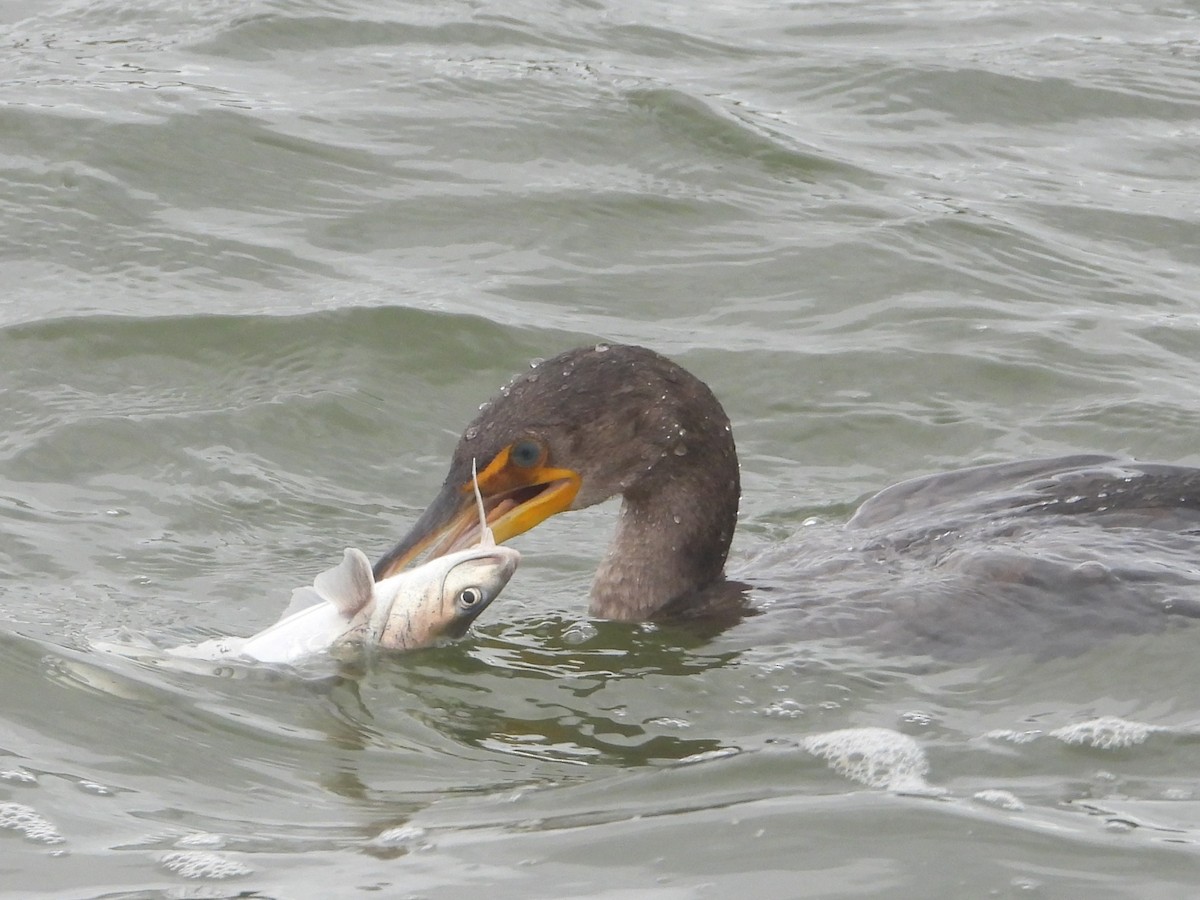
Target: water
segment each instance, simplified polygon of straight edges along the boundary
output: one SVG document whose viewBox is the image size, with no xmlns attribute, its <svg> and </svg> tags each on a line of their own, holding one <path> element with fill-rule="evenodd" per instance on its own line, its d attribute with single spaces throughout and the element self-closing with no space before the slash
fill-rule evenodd
<svg viewBox="0 0 1200 900">
<path fill-rule="evenodd" d="M 734 568 L 789 547 L 825 546 L 865 496 L 907 476 L 983 462 L 1091 450 L 1200 465 L 1200 190 L 1200 8 L 1194 3 L 678 3 L 50 2 L 7 2 L 0 51 L 0 605 L 0 892 L 11 897 L 597 897 L 1001 897 L 1178 898 L 1195 892 L 1200 834 L 1196 627 L 1118 638 L 1073 656 L 1036 659 L 1005 652 L 947 665 L 822 639 L 761 640 L 768 616 L 714 638 L 585 619 L 587 585 L 611 526 L 611 506 L 562 517 L 519 539 L 525 565 L 464 643 L 380 663 L 358 677 L 305 679 L 261 671 L 173 672 L 130 664 L 92 651 L 97 639 L 180 641 L 260 629 L 280 614 L 290 590 L 355 546 L 382 553 L 432 497 L 457 434 L 483 400 L 532 359 L 601 339 L 645 343 L 680 360 L 712 385 L 733 417 L 745 485 Z"/>
</svg>

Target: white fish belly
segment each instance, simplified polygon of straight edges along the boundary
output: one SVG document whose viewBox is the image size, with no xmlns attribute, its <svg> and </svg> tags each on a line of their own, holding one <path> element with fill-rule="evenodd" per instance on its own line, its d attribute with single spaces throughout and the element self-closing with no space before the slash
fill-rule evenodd
<svg viewBox="0 0 1200 900">
<path fill-rule="evenodd" d="M 274 625 L 248 638 L 221 637 L 198 644 L 174 648 L 170 653 L 175 656 L 216 661 L 227 659 L 242 659 L 275 664 L 297 664 L 305 659 L 325 652 L 348 632 L 349 623 L 331 603 L 320 603 L 285 618 Z"/>
</svg>

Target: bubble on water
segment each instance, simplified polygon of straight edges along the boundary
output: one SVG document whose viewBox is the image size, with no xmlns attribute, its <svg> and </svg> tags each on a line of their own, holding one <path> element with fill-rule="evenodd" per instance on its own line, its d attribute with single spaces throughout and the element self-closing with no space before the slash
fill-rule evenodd
<svg viewBox="0 0 1200 900">
<path fill-rule="evenodd" d="M 1050 732 L 1052 736 L 1069 745 L 1086 745 L 1098 749 L 1110 750 L 1127 748 L 1145 742 L 1152 733 L 1162 731 L 1162 728 L 1109 716 L 1105 716 L 1061 728 Z"/>
<path fill-rule="evenodd" d="M 5 770 L 0 772 L 0 783 L 4 783 L 13 785 L 32 786 L 37 786 L 37 776 L 23 770 Z"/>
<path fill-rule="evenodd" d="M 565 628 L 562 634 L 562 638 L 565 643 L 572 645 L 576 645 L 584 643 L 596 637 L 598 632 L 595 626 L 589 622 L 583 621 L 581 622 L 576 622 Z"/>
<path fill-rule="evenodd" d="M 932 714 L 923 710 L 911 710 L 905 712 L 900 715 L 900 722 L 902 726 L 916 730 L 922 730 L 930 728 L 937 723 L 937 718 Z"/>
<path fill-rule="evenodd" d="M 1025 893 L 1032 893 L 1039 892 L 1042 886 L 1042 882 L 1032 878 L 1026 877 L 1015 877 L 1010 882 L 1011 887 L 1015 890 Z"/>
<path fill-rule="evenodd" d="M 101 796 L 111 796 L 115 793 L 111 788 L 96 782 L 88 780 L 80 780 L 77 784 L 78 789 L 86 793 Z"/>
<path fill-rule="evenodd" d="M 905 792 L 930 793 L 936 791 L 924 779 L 930 768 L 926 755 L 914 739 L 899 732 L 879 727 L 865 727 L 839 730 L 806 737 L 801 746 L 810 753 L 825 760 L 833 770 L 851 780 L 873 787 Z"/>
<path fill-rule="evenodd" d="M 160 865 L 168 871 L 189 879 L 206 879 L 217 880 L 237 877 L 251 874 L 253 870 L 241 863 L 211 852 L 195 850 L 185 850 L 165 854 L 159 861 Z"/>
<path fill-rule="evenodd" d="M 1086 580 L 1099 583 L 1111 580 L 1112 576 L 1111 570 L 1107 566 L 1100 562 L 1095 560 L 1089 560 L 1077 564 L 1074 568 L 1075 573 Z"/>
<path fill-rule="evenodd" d="M 0 804 L 0 828 L 20 832 L 28 841 L 52 845 L 64 843 L 65 839 L 53 824 L 31 807 L 19 803 L 8 802 Z"/>
<path fill-rule="evenodd" d="M 796 718 L 804 714 L 805 710 L 803 704 L 791 699 L 783 699 L 771 703 L 762 709 L 763 714 L 768 716 L 786 718 Z"/>
<path fill-rule="evenodd" d="M 986 789 L 977 792 L 973 795 L 973 799 L 981 803 L 1001 809 L 1012 811 L 1020 811 L 1025 809 L 1025 804 L 1011 792 L 997 789 Z"/>
</svg>

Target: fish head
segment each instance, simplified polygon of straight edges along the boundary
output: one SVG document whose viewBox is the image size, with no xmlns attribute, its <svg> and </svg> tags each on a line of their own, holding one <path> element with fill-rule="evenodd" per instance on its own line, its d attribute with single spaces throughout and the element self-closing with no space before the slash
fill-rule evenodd
<svg viewBox="0 0 1200 900">
<path fill-rule="evenodd" d="M 408 650 L 428 646 L 445 637 L 461 637 L 473 622 L 496 598 L 515 572 L 520 559 L 519 552 L 509 547 L 492 545 L 476 547 L 448 554 L 375 583 L 377 605 L 373 619 L 377 645 L 385 649 Z"/>
</svg>

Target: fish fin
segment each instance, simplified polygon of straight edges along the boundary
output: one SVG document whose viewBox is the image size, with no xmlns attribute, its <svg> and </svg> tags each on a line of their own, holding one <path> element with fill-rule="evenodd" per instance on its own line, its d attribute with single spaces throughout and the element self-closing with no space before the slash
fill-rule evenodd
<svg viewBox="0 0 1200 900">
<path fill-rule="evenodd" d="M 322 599 L 331 603 L 347 618 L 352 617 L 370 603 L 373 598 L 374 580 L 370 563 L 362 551 L 354 548 L 346 548 L 342 562 L 338 566 L 318 574 L 314 580 L 313 587 Z"/>
<path fill-rule="evenodd" d="M 281 620 L 303 610 L 319 604 L 325 602 L 325 598 L 312 587 L 307 586 L 294 589 L 289 603 L 280 617 Z"/>
</svg>

